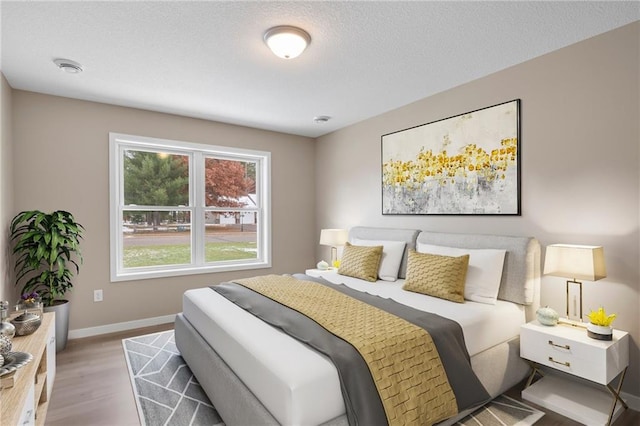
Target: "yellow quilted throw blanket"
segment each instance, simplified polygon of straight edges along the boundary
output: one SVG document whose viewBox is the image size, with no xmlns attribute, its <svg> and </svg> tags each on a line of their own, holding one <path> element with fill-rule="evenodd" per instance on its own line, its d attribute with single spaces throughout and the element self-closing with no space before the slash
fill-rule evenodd
<svg viewBox="0 0 640 426">
<path fill-rule="evenodd" d="M 233 281 L 300 312 L 312 319 L 330 332 L 345 340 L 355 347 L 368 365 L 383 404 L 388 423 L 392 425 L 429 425 L 458 414 L 455 396 L 450 386 L 439 355 L 431 337 L 427 331 L 399 317 L 355 299 L 321 284 L 300 280 L 290 276 L 269 275 Z"/>
</svg>

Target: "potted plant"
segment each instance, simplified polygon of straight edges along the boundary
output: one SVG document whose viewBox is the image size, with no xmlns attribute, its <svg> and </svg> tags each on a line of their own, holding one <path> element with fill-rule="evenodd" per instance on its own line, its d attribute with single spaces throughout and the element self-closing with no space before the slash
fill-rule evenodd
<svg viewBox="0 0 640 426">
<path fill-rule="evenodd" d="M 588 315 L 590 322 L 587 326 L 587 333 L 589 337 L 600 340 L 612 340 L 613 330 L 611 326 L 616 317 L 616 314 L 607 315 L 603 307 L 601 307 L 596 311 L 591 311 Z"/>
<path fill-rule="evenodd" d="M 72 214 L 62 210 L 49 213 L 34 210 L 21 212 L 13 218 L 10 226 L 11 240 L 13 244 L 13 253 L 16 257 L 16 285 L 22 281 L 22 294 L 37 292 L 44 306 L 44 311 L 56 311 L 56 350 L 61 351 L 66 345 L 68 333 L 69 302 L 63 299 L 66 292 L 73 288 L 72 279 L 74 272 L 79 274 L 79 265 L 82 261 L 79 244 L 84 227 L 76 222 Z"/>
</svg>

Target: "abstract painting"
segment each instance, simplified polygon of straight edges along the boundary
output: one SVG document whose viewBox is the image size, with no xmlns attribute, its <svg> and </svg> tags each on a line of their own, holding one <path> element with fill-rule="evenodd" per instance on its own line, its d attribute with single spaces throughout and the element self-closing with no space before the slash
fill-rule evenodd
<svg viewBox="0 0 640 426">
<path fill-rule="evenodd" d="M 382 213 L 390 215 L 425 214 L 444 215 L 520 215 L 520 99 L 510 101 L 382 136 Z"/>
</svg>

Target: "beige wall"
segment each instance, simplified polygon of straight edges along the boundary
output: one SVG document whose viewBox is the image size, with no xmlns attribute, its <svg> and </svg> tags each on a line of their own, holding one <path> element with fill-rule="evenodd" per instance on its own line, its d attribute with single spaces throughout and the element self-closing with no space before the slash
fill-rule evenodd
<svg viewBox="0 0 640 426">
<path fill-rule="evenodd" d="M 349 227 L 360 224 L 454 232 L 489 233 L 536 236 L 544 247 L 555 242 L 604 245 L 608 274 L 606 280 L 584 283 L 584 309 L 602 306 L 619 315 L 614 326 L 632 333 L 631 366 L 625 386 L 626 391 L 640 396 L 640 318 L 638 302 L 640 298 L 639 227 L 639 166 L 639 77 L 640 23 L 635 23 L 433 96 L 320 138 L 316 146 L 316 181 L 317 231 L 325 227 Z M 522 216 L 518 217 L 430 216 L 382 216 L 381 211 L 381 135 L 517 98 L 521 99 Z M 544 277 L 542 286 L 541 301 L 560 312 L 565 311 L 564 278 Z M 316 248 L 316 259 L 328 256 L 324 249 Z"/>
<path fill-rule="evenodd" d="M 204 286 L 231 279 L 259 274 L 301 271 L 313 264 L 315 246 L 314 225 L 314 143 L 312 139 L 140 110 L 57 97 L 15 90 L 13 94 L 15 210 L 36 209 L 47 211 L 62 209 L 69 210 L 86 229 L 82 246 L 84 263 L 69 297 L 71 301 L 70 329 L 74 330 L 173 314 L 181 311 L 181 297 L 185 290 Z M 111 283 L 109 271 L 109 132 L 114 132 L 268 151 L 272 154 L 272 221 L 273 267 L 268 269 Z M 93 303 L 94 289 L 104 289 L 104 302 Z"/>
<path fill-rule="evenodd" d="M 11 263 L 9 243 L 8 244 L 9 225 L 13 215 L 13 192 L 12 129 L 12 90 L 1 72 L 0 74 L 0 282 L 0 300 L 8 300 L 13 303 L 16 297 L 16 293 L 13 284 L 13 267 Z"/>
</svg>

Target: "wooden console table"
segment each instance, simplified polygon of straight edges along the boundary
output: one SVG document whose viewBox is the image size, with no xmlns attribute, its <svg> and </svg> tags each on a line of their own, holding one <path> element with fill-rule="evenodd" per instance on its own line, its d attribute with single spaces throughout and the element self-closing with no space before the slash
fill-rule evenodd
<svg viewBox="0 0 640 426">
<path fill-rule="evenodd" d="M 0 423 L 4 426 L 27 425 L 43 425 L 44 423 L 55 376 L 56 351 L 55 336 L 55 313 L 44 313 L 42 324 L 35 333 L 27 336 L 16 336 L 13 340 L 13 346 L 12 351 L 30 353 L 33 357 L 32 361 L 15 372 L 13 387 L 2 389 L 0 393 Z"/>
</svg>

